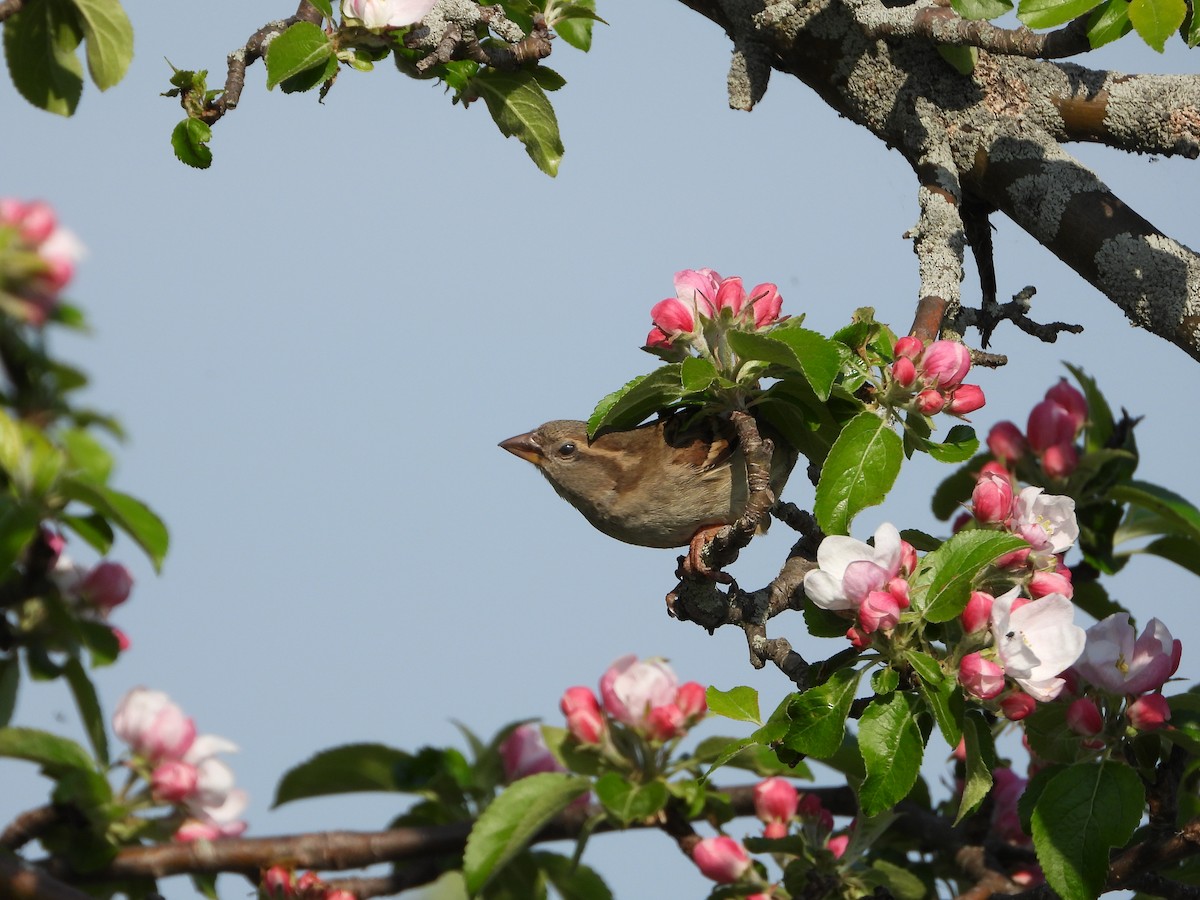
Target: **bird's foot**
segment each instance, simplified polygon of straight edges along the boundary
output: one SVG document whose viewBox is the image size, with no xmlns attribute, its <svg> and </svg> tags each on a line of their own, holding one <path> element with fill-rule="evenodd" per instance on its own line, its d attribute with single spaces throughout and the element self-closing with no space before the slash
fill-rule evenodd
<svg viewBox="0 0 1200 900">
<path fill-rule="evenodd" d="M 711 569 L 703 560 L 703 552 L 708 543 L 726 526 L 722 524 L 701 527 L 690 541 L 687 557 L 680 557 L 680 564 L 675 575 L 682 579 L 706 579 L 725 584 L 732 584 L 732 577 L 718 569 Z"/>
</svg>

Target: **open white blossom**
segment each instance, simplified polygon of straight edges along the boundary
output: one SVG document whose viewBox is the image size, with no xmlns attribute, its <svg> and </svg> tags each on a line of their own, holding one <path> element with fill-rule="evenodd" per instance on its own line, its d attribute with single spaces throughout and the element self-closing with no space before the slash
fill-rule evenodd
<svg viewBox="0 0 1200 900">
<path fill-rule="evenodd" d="M 1042 488 L 1033 486 L 1022 489 L 1014 504 L 1012 530 L 1029 543 L 1034 552 L 1058 554 L 1064 552 L 1072 546 L 1079 536 L 1079 528 L 1076 520 L 1074 499 L 1066 496 L 1045 495 Z"/>
<path fill-rule="evenodd" d="M 1053 700 L 1061 691 L 1065 682 L 1059 675 L 1067 669 L 1080 657 L 1087 639 L 1084 630 L 1074 624 L 1074 604 L 1061 594 L 1050 594 L 1036 601 L 1027 601 L 1014 611 L 1012 607 L 1018 599 L 1018 589 L 1014 588 L 994 601 L 991 614 L 992 632 L 998 655 L 1007 676 L 1017 682 L 1025 692 L 1039 702 Z"/>
<path fill-rule="evenodd" d="M 817 549 L 818 569 L 811 571 L 805 576 L 804 587 L 806 594 L 816 605 L 829 610 L 858 609 L 861 602 L 871 590 L 881 590 L 899 571 L 901 560 L 901 539 L 898 530 L 891 523 L 883 523 L 875 533 L 874 547 L 847 536 L 831 535 L 824 538 Z"/>
</svg>

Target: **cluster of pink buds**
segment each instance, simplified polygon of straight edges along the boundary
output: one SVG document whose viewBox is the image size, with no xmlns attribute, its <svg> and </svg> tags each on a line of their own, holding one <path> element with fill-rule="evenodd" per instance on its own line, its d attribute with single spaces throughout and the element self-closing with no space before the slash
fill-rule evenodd
<svg viewBox="0 0 1200 900">
<path fill-rule="evenodd" d="M 37 540 L 30 550 L 29 559 L 37 557 L 61 595 L 82 618 L 107 623 L 111 612 L 128 600 L 134 584 L 133 576 L 124 565 L 104 559 L 90 568 L 80 565 L 64 552 L 66 539 L 56 531 L 43 527 Z M 110 625 L 121 652 L 129 648 L 130 643 L 123 631 Z"/>
<path fill-rule="evenodd" d="M 600 745 L 605 742 L 614 723 L 619 723 L 651 742 L 664 743 L 680 737 L 706 716 L 707 710 L 704 687 L 696 682 L 679 683 L 677 676 L 665 661 L 658 659 L 640 661 L 631 653 L 615 661 L 602 676 L 599 686 L 600 700 L 588 687 L 571 687 L 564 694 L 559 705 L 566 717 L 568 729 L 574 739 L 583 745 Z"/>
<path fill-rule="evenodd" d="M 727 329 L 752 331 L 766 328 L 779 321 L 782 302 L 777 286 L 771 283 L 758 284 L 747 293 L 739 276 L 723 278 L 711 269 L 678 271 L 674 280 L 676 296 L 662 300 L 650 310 L 653 326 L 646 339 L 646 348 L 664 355 L 683 356 L 689 348 L 719 363 L 730 354 L 722 339 Z"/>
<path fill-rule="evenodd" d="M 247 804 L 245 792 L 235 787 L 233 772 L 216 754 L 237 751 L 233 743 L 216 735 L 197 734 L 194 723 L 165 693 L 138 687 L 128 692 L 118 705 L 113 718 L 115 734 L 131 748 L 132 756 L 128 765 L 149 783 L 150 803 L 173 805 L 181 820 L 174 836 L 179 842 L 241 836 L 247 824 L 239 819 Z"/>
<path fill-rule="evenodd" d="M 1050 478 L 1061 479 L 1071 475 L 1078 463 L 1077 439 L 1087 422 L 1089 413 L 1087 402 L 1083 394 L 1064 379 L 1048 390 L 1044 399 L 1034 406 L 1029 416 L 1025 435 L 1012 421 L 1001 421 L 992 428 L 987 439 L 988 448 L 998 461 L 1010 468 L 1017 462 L 1031 454 L 1039 461 L 1043 472 Z"/>
<path fill-rule="evenodd" d="M 819 607 L 856 617 L 857 623 L 846 633 L 853 645 L 862 648 L 868 646 L 875 632 L 889 634 L 899 622 L 902 612 L 910 606 L 908 580 L 916 570 L 917 560 L 915 549 L 900 537 L 898 530 L 888 522 L 875 531 L 873 546 L 846 536 L 832 535 L 826 537 L 818 547 L 818 568 L 806 574 L 804 585 L 806 596 Z"/>
<path fill-rule="evenodd" d="M 51 207 L 40 200 L 27 203 L 10 198 L 0 198 L 0 293 L 16 298 L 18 306 L 5 309 L 34 325 L 41 326 L 57 304 L 61 293 L 74 276 L 75 266 L 83 256 L 84 248 L 74 234 L 59 225 Z"/>
<path fill-rule="evenodd" d="M 293 869 L 280 865 L 274 865 L 263 871 L 261 879 L 262 893 L 270 900 L 325 900 L 355 900 L 356 895 L 350 891 L 330 887 L 314 871 L 309 871 L 296 878 Z"/>
<path fill-rule="evenodd" d="M 949 340 L 937 340 L 927 346 L 918 337 L 906 336 L 898 339 L 894 347 L 895 359 L 891 367 L 892 391 L 902 396 L 892 396 L 891 400 L 899 406 L 901 399 L 906 399 L 908 407 L 923 415 L 929 416 L 942 412 L 958 416 L 964 416 L 981 408 L 986 402 L 980 386 L 962 383 L 971 367 L 969 350 L 960 342 Z"/>
<path fill-rule="evenodd" d="M 499 746 L 499 752 L 507 784 L 532 775 L 547 772 L 566 771 L 546 746 L 540 730 L 536 725 L 525 723 L 514 729 Z"/>
</svg>

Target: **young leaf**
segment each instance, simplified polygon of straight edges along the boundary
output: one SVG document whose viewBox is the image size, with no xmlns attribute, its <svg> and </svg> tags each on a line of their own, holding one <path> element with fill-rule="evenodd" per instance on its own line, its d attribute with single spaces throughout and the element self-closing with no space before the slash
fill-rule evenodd
<svg viewBox="0 0 1200 900">
<path fill-rule="evenodd" d="M 596 797 L 609 813 L 623 825 L 649 818 L 659 812 L 666 804 L 669 794 L 666 785 L 660 781 L 653 781 L 643 784 L 633 783 L 617 772 L 610 772 L 597 780 L 594 785 Z"/>
<path fill-rule="evenodd" d="M 1164 52 L 1165 42 L 1183 23 L 1188 10 L 1185 0 L 1131 0 L 1128 9 L 1129 19 L 1134 28 L 1147 44 L 1160 53 Z"/>
<path fill-rule="evenodd" d="M 943 737 L 951 747 L 956 747 L 962 736 L 962 719 L 965 712 L 965 704 L 956 680 L 946 679 L 939 683 L 933 683 L 922 680 L 917 685 L 919 694 L 934 718 Z"/>
<path fill-rule="evenodd" d="M 859 683 L 860 671 L 849 668 L 838 670 L 826 682 L 794 697 L 787 711 L 791 723 L 782 741 L 785 746 L 799 753 L 819 759 L 825 759 L 833 755 L 841 748 L 845 730 L 845 723 Z"/>
<path fill-rule="evenodd" d="M 165 525 L 160 518 L 141 501 L 120 491 L 72 477 L 61 479 L 61 487 L 67 497 L 90 506 L 131 537 L 147 555 L 157 571 L 161 569 L 161 565 L 168 548 L 169 536 Z"/>
<path fill-rule="evenodd" d="M 916 720 L 913 697 L 898 691 L 885 700 L 876 700 L 870 704 L 860 720 L 858 740 L 866 771 L 866 777 L 860 789 L 860 800 L 864 814 L 871 816 L 883 813 L 908 795 L 917 780 L 924 748 L 923 736 Z"/>
<path fill-rule="evenodd" d="M 315 69 L 325 70 L 330 59 L 334 57 L 335 49 L 329 37 L 322 28 L 312 23 L 303 21 L 295 23 L 271 42 L 266 54 L 267 86 L 270 90 L 284 80 Z"/>
<path fill-rule="evenodd" d="M 201 120 L 189 117 L 179 122 L 173 130 L 171 140 L 173 151 L 180 161 L 194 168 L 205 169 L 211 165 L 212 157 L 211 149 L 207 145 L 212 136 L 211 127 Z"/>
<path fill-rule="evenodd" d="M 1012 0 L 951 0 L 951 5 L 955 12 L 965 19 L 995 19 L 1005 14 L 1013 8 Z"/>
<path fill-rule="evenodd" d="M 1020 537 L 1006 533 L 979 530 L 961 531 L 949 539 L 939 548 L 925 557 L 926 574 L 919 579 L 919 583 L 928 581 L 928 589 L 923 596 L 914 596 L 914 604 L 926 620 L 932 622 L 946 622 L 958 616 L 966 605 L 974 580 L 981 570 L 1001 555 L 1028 545 Z"/>
<path fill-rule="evenodd" d="M 88 677 L 78 657 L 70 657 L 64 668 L 64 673 L 70 688 L 90 742 L 101 765 L 106 767 L 109 762 L 106 722 L 94 686 Z"/>
<path fill-rule="evenodd" d="M 1119 502 L 1124 502 L 1150 510 L 1172 525 L 1173 533 L 1200 543 L 1200 511 L 1184 498 L 1164 488 L 1143 481 L 1132 481 L 1127 484 L 1115 486 L 1111 491 L 1111 497 Z"/>
<path fill-rule="evenodd" d="M 7 727 L 0 729 L 0 757 L 18 758 L 38 763 L 49 777 L 56 778 L 73 769 L 95 770 L 95 762 L 78 743 L 60 736 L 31 728 Z"/>
<path fill-rule="evenodd" d="M 78 13 L 86 41 L 86 54 L 89 72 L 94 83 L 103 91 L 117 84 L 123 77 L 133 56 L 133 31 L 132 26 L 119 0 L 71 0 Z"/>
<path fill-rule="evenodd" d="M 926 441 L 922 449 L 939 462 L 948 463 L 954 463 L 963 462 L 971 458 L 979 447 L 979 441 L 973 429 L 966 425 L 955 425 L 950 429 L 944 442 Z"/>
<path fill-rule="evenodd" d="M 319 752 L 307 761 L 285 772 L 278 785 L 272 808 L 295 800 L 333 794 L 370 791 L 419 792 L 436 773 L 430 771 L 414 777 L 413 764 L 416 759 L 412 754 L 380 744 L 363 743 L 340 746 Z"/>
<path fill-rule="evenodd" d="M 997 763 L 991 731 L 981 716 L 974 714 L 966 716 L 963 729 L 966 753 L 965 780 L 958 813 L 955 820 L 955 825 L 976 811 L 993 785 L 992 771 Z"/>
<path fill-rule="evenodd" d="M 711 360 L 688 356 L 681 362 L 681 376 L 682 390 L 686 393 L 700 393 L 707 389 L 717 377 L 717 371 Z"/>
<path fill-rule="evenodd" d="M 1049 885 L 1065 900 L 1085 900 L 1099 896 L 1103 891 L 1108 874 L 1110 849 L 1126 845 L 1140 821 L 1145 803 L 1144 787 L 1135 771 L 1123 763 L 1107 761 L 1094 764 L 1079 764 L 1064 769 L 1051 779 L 1039 797 L 1031 819 L 1032 833 L 1036 853 Z"/>
<path fill-rule="evenodd" d="M 559 37 L 568 44 L 582 51 L 586 52 L 590 50 L 592 38 L 593 22 L 597 21 L 604 22 L 595 13 L 595 0 L 575 0 L 570 4 L 559 6 L 558 19 L 550 25 Z"/>
<path fill-rule="evenodd" d="M 1088 404 L 1088 418 L 1086 450 L 1097 450 L 1106 447 L 1113 431 L 1113 416 L 1106 399 L 1094 380 L 1077 366 L 1066 364 L 1067 368 L 1078 382 Z M 1089 35 L 1093 48 L 1100 46 L 1094 39 L 1093 29 L 1107 30 L 1113 26 L 1111 21 L 1102 24 L 1100 20 L 1124 21 L 1124 29 L 1121 34 L 1126 33 L 1131 27 L 1128 23 L 1128 0 L 1108 0 L 1096 9 L 1096 13 L 1089 20 Z M 1100 42 L 1105 43 L 1122 35 L 1118 34 Z"/>
<path fill-rule="evenodd" d="M 1097 6 L 1101 0 L 1020 0 L 1018 7 L 1018 19 L 1031 28 L 1046 28 L 1064 24 L 1082 15 Z"/>
<path fill-rule="evenodd" d="M 795 326 L 775 328 L 768 332 L 753 332 L 731 331 L 728 335 L 730 346 L 744 359 L 762 360 L 801 373 L 820 399 L 827 401 L 834 381 L 840 369 L 843 356 L 835 343 L 816 332 Z"/>
<path fill-rule="evenodd" d="M 543 90 L 532 73 L 526 70 L 503 72 L 486 68 L 471 80 L 470 86 L 485 102 L 493 119 L 504 136 L 517 138 L 525 147 L 527 153 L 539 169 L 552 177 L 556 175 L 564 151 L 554 110 Z"/>
<path fill-rule="evenodd" d="M 957 71 L 963 75 L 969 75 L 973 72 L 978 59 L 978 48 L 970 46 L 959 46 L 940 44 L 936 48 L 940 56 L 944 59 Z"/>
<path fill-rule="evenodd" d="M 814 509 L 819 525 L 826 534 L 848 534 L 851 520 L 863 509 L 880 503 L 893 484 L 899 471 L 903 451 L 901 440 L 887 424 L 872 412 L 863 411 L 844 427 L 825 460 L 815 494 Z"/>
<path fill-rule="evenodd" d="M 549 772 L 532 775 L 514 782 L 486 808 L 474 824 L 463 855 L 463 870 L 468 893 L 473 896 L 479 894 L 488 882 L 506 863 L 523 850 L 541 829 L 576 798 L 586 792 L 591 784 L 589 780 L 564 773 Z"/>
<path fill-rule="evenodd" d="M 727 691 L 721 691 L 710 685 L 705 692 L 709 712 L 734 720 L 750 722 L 757 725 L 761 725 L 757 690 L 744 686 L 735 687 Z"/>
<path fill-rule="evenodd" d="M 635 378 L 619 389 L 603 398 L 597 405 L 588 422 L 588 436 L 593 437 L 602 429 L 622 430 L 636 426 L 652 414 L 666 408 L 680 399 L 683 393 L 680 364 L 667 364 L 646 375 Z"/>
<path fill-rule="evenodd" d="M 73 18 L 62 15 L 54 3 L 30 3 L 3 22 L 3 40 L 9 73 L 18 92 L 34 106 L 64 116 L 71 116 L 77 107 L 82 91 L 82 65 L 75 52 L 82 39 L 82 34 Z"/>
</svg>

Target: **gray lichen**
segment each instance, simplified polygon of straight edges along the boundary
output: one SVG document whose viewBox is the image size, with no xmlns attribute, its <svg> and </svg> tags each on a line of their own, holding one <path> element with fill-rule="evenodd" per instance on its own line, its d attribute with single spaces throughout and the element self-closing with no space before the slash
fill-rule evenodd
<svg viewBox="0 0 1200 900">
<path fill-rule="evenodd" d="M 1200 264 L 1195 253 L 1185 246 L 1163 235 L 1137 235 L 1125 233 L 1104 242 L 1094 259 L 1107 295 L 1118 304 L 1134 324 L 1164 336 L 1171 335 L 1194 356 L 1200 351 Z"/>
</svg>

